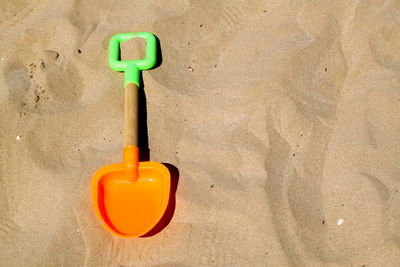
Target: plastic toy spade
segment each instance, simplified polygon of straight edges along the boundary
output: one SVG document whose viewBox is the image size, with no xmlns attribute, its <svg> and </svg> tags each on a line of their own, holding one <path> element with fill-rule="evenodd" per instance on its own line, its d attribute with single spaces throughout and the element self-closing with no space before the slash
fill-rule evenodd
<svg viewBox="0 0 400 267">
<path fill-rule="evenodd" d="M 159 162 L 139 162 L 138 135 L 138 90 L 140 78 L 140 71 L 152 68 L 156 62 L 157 43 L 154 35 L 146 32 L 126 33 L 118 34 L 112 37 L 109 44 L 109 65 L 113 70 L 126 72 L 124 84 L 125 92 L 124 146 L 122 163 L 104 166 L 94 174 L 91 185 L 93 206 L 96 216 L 107 230 L 120 237 L 139 237 L 150 231 L 159 221 L 167 208 L 170 190 L 170 174 L 167 168 Z M 120 61 L 120 43 L 136 37 L 144 38 L 146 42 L 146 59 Z"/>
</svg>

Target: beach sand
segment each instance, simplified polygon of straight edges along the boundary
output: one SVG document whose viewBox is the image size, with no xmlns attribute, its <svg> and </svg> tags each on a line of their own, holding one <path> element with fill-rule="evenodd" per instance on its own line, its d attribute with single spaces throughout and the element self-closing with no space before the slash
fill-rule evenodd
<svg viewBox="0 0 400 267">
<path fill-rule="evenodd" d="M 204 1 L 13 0 L 0 2 L 0 266 L 400 266 L 400 27 L 400 2 L 375 0 L 299 1 Z M 173 164 L 179 171 L 175 212 L 171 221 L 160 233 L 147 238 L 121 239 L 104 230 L 92 211 L 90 184 L 92 174 L 103 165 L 121 162 L 123 141 L 123 74 L 111 71 L 107 64 L 108 41 L 117 32 L 151 31 L 160 39 L 163 62 L 158 68 L 143 73 L 147 103 L 147 131 L 151 160 Z"/>
</svg>

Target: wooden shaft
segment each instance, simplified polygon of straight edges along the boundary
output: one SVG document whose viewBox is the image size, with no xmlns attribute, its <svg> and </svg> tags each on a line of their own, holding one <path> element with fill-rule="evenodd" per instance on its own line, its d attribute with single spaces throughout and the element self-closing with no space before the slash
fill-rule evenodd
<svg viewBox="0 0 400 267">
<path fill-rule="evenodd" d="M 125 99 L 124 132 L 124 146 L 138 146 L 138 86 L 134 83 L 128 83 L 125 87 Z"/>
</svg>

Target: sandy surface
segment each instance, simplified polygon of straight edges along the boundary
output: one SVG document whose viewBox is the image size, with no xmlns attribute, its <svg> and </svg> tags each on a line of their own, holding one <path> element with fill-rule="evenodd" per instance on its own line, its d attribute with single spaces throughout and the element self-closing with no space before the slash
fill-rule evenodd
<svg viewBox="0 0 400 267">
<path fill-rule="evenodd" d="M 311 1 L 204 1 L 12 0 L 0 2 L 0 266 L 400 266 L 400 260 L 400 42 L 400 1 L 363 0 Z M 148 238 L 125 240 L 112 236 L 101 227 L 91 210 L 90 177 L 100 166 L 121 161 L 123 112 L 123 76 L 107 67 L 107 41 L 116 32 L 151 31 L 160 38 L 164 63 L 157 69 L 144 73 L 150 154 L 151 160 L 172 163 L 180 171 L 175 213 L 171 223 L 159 234 Z"/>
</svg>

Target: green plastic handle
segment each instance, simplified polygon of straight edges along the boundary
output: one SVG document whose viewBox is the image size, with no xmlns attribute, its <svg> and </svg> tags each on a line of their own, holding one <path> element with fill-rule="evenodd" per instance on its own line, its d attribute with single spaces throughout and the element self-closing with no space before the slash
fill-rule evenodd
<svg viewBox="0 0 400 267">
<path fill-rule="evenodd" d="M 114 35 L 110 40 L 109 45 L 109 65 L 112 70 L 119 71 L 123 71 L 125 74 L 124 79 L 124 83 L 125 87 L 128 83 L 135 83 L 139 88 L 140 84 L 140 71 L 150 69 L 156 64 L 157 50 L 157 44 L 156 39 L 154 35 L 148 32 L 138 32 L 136 33 L 122 33 Z M 121 61 L 120 58 L 120 43 L 137 37 L 146 39 L 146 59 Z"/>
</svg>

